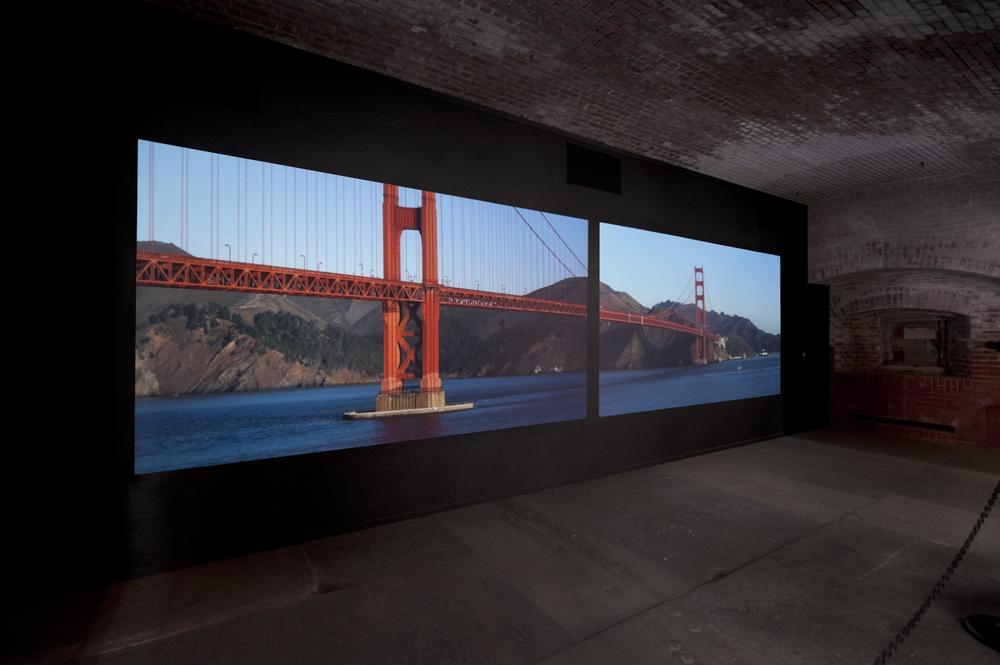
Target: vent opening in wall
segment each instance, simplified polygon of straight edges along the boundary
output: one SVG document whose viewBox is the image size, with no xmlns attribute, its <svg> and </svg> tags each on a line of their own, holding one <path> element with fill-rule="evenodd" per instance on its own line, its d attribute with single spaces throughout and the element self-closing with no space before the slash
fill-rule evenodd
<svg viewBox="0 0 1000 665">
<path fill-rule="evenodd" d="M 583 186 L 619 195 L 621 194 L 621 161 L 618 157 L 575 144 L 567 143 L 567 184 Z"/>
<path fill-rule="evenodd" d="M 890 311 L 881 316 L 881 369 L 886 370 L 956 376 L 966 376 L 968 372 L 970 327 L 968 317 L 952 313 L 911 310 Z"/>
</svg>

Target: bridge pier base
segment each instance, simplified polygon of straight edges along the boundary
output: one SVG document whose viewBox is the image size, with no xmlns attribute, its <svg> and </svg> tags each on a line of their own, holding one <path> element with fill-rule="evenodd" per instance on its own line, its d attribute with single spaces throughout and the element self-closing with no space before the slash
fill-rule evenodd
<svg viewBox="0 0 1000 665">
<path fill-rule="evenodd" d="M 377 396 L 376 405 L 376 412 L 422 409 L 443 409 L 446 405 L 444 390 L 430 392 L 422 391 L 402 391 L 395 393 L 381 393 Z"/>
</svg>

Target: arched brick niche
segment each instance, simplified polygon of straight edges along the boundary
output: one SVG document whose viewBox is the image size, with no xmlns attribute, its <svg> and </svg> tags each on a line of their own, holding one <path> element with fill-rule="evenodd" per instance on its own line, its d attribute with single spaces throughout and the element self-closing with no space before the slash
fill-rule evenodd
<svg viewBox="0 0 1000 665">
<path fill-rule="evenodd" d="M 831 414 L 835 425 L 867 423 L 908 436 L 1000 447 L 1000 354 L 986 345 L 1000 338 L 1000 177 L 976 175 L 959 178 L 920 179 L 876 188 L 819 204 L 810 210 L 809 272 L 812 281 L 830 284 L 830 340 L 833 359 Z M 906 362 L 904 349 L 939 350 L 937 359 L 926 353 L 920 362 Z"/>
<path fill-rule="evenodd" d="M 896 269 L 919 269 L 964 272 L 1000 279 L 1000 173 L 938 178 L 923 178 L 880 186 L 822 202 L 809 208 L 809 277 L 813 283 L 831 283 L 838 278 L 869 270 Z"/>
</svg>

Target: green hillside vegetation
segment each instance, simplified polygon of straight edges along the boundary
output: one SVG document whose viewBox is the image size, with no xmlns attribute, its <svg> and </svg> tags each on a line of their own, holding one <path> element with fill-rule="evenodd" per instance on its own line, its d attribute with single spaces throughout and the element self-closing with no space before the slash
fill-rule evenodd
<svg viewBox="0 0 1000 665">
<path fill-rule="evenodd" d="M 223 341 L 227 343 L 242 335 L 251 339 L 254 345 L 253 350 L 261 355 L 268 348 L 279 352 L 289 361 L 330 371 L 345 368 L 367 375 L 378 375 L 381 371 L 381 340 L 357 335 L 330 325 L 323 327 L 288 312 L 257 312 L 250 324 L 237 313 L 232 313 L 228 307 L 215 304 L 200 304 L 190 303 L 185 305 L 170 305 L 160 312 L 149 317 L 149 324 L 168 323 L 175 319 L 184 319 L 184 327 L 189 331 L 200 329 L 207 334 L 215 328 L 225 328 Z"/>
</svg>

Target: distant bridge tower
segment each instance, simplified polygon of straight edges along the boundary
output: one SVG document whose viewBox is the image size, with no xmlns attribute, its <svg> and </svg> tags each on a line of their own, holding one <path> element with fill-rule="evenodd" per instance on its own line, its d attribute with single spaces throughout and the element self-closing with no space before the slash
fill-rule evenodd
<svg viewBox="0 0 1000 665">
<path fill-rule="evenodd" d="M 700 335 L 696 336 L 694 362 L 697 364 L 707 364 L 706 332 L 707 326 L 707 316 L 705 300 L 704 272 L 702 267 L 694 267 L 694 273 L 695 295 L 695 325 L 701 331 Z"/>
<path fill-rule="evenodd" d="M 401 274 L 401 240 L 403 231 L 416 230 L 421 236 L 424 302 L 383 301 L 383 376 L 375 411 L 446 406 L 439 373 L 439 339 L 440 297 L 437 270 L 437 219 L 435 193 L 423 191 L 420 208 L 400 207 L 398 186 L 385 184 L 383 199 L 383 225 L 384 279 L 399 282 Z M 420 379 L 419 393 L 404 393 L 406 379 Z"/>
</svg>

